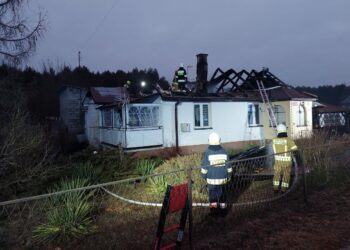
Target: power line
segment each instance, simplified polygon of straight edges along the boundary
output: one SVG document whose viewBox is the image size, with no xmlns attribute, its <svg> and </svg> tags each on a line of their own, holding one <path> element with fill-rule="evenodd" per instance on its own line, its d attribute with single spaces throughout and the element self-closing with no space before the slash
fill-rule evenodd
<svg viewBox="0 0 350 250">
<path fill-rule="evenodd" d="M 82 49 L 84 49 L 89 41 L 92 39 L 100 27 L 116 6 L 118 4 L 122 1 L 120 0 L 118 2 L 118 0 L 113 3 L 113 4 L 104 15 L 100 21 L 95 27 L 94 29 L 88 37 L 84 43 L 82 47 Z"/>
</svg>

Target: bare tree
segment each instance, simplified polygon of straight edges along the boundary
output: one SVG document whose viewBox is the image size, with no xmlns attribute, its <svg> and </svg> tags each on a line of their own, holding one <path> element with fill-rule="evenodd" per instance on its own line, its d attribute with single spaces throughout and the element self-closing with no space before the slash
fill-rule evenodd
<svg viewBox="0 0 350 250">
<path fill-rule="evenodd" d="M 40 14 L 39 12 L 37 21 L 33 24 L 30 20 L 24 17 L 23 6 L 26 0 L 0 0 L 0 57 L 4 61 L 17 64 L 26 59 L 35 50 L 37 41 L 42 36 L 44 29 L 44 22 L 45 20 L 41 12 Z"/>
</svg>

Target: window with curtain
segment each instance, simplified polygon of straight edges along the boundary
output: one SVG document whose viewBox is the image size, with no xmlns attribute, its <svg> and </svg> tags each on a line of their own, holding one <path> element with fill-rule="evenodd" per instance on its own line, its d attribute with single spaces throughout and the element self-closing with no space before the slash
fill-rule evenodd
<svg viewBox="0 0 350 250">
<path fill-rule="evenodd" d="M 260 125 L 260 114 L 259 105 L 257 104 L 248 104 L 248 124 L 249 126 L 253 126 Z"/>
<path fill-rule="evenodd" d="M 102 127 L 112 127 L 113 123 L 112 109 L 104 109 L 100 112 L 102 112 Z"/>
<path fill-rule="evenodd" d="M 286 125 L 286 116 L 285 109 L 280 105 L 274 105 L 273 108 L 274 113 L 276 120 L 277 126 L 278 124 L 282 124 Z"/>
<path fill-rule="evenodd" d="M 299 105 L 297 115 L 297 126 L 306 126 L 306 116 L 305 107 L 303 105 Z"/>
<path fill-rule="evenodd" d="M 121 128 L 123 124 L 122 123 L 122 110 L 117 108 L 114 108 L 113 111 L 113 127 L 117 128 Z"/>
<path fill-rule="evenodd" d="M 159 106 L 155 106 L 136 105 L 129 107 L 128 116 L 128 125 L 131 127 L 150 127 L 159 126 L 160 122 Z"/>
<path fill-rule="evenodd" d="M 209 128 L 210 126 L 210 108 L 209 104 L 195 104 L 194 107 L 194 127 L 197 128 Z"/>
</svg>

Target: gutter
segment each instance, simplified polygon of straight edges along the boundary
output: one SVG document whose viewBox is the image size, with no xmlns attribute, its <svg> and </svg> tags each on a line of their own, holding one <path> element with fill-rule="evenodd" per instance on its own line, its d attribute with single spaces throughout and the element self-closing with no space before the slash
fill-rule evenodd
<svg viewBox="0 0 350 250">
<path fill-rule="evenodd" d="M 179 153 L 179 145 L 178 130 L 178 105 L 181 103 L 178 99 L 175 104 L 175 131 L 176 147 L 176 151 L 178 155 Z"/>
</svg>

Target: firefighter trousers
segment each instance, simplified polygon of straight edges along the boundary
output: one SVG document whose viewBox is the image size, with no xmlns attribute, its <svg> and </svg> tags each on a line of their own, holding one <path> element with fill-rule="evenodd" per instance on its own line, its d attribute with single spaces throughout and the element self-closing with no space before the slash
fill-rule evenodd
<svg viewBox="0 0 350 250">
<path fill-rule="evenodd" d="M 290 176 L 292 165 L 292 161 L 283 161 L 275 160 L 274 171 L 273 186 L 276 191 L 279 189 L 279 185 L 280 186 L 282 191 L 286 191 L 289 188 Z"/>
<path fill-rule="evenodd" d="M 226 203 L 226 184 L 222 185 L 210 185 L 208 184 L 209 202 L 212 203 L 216 202 L 219 203 Z"/>
</svg>

